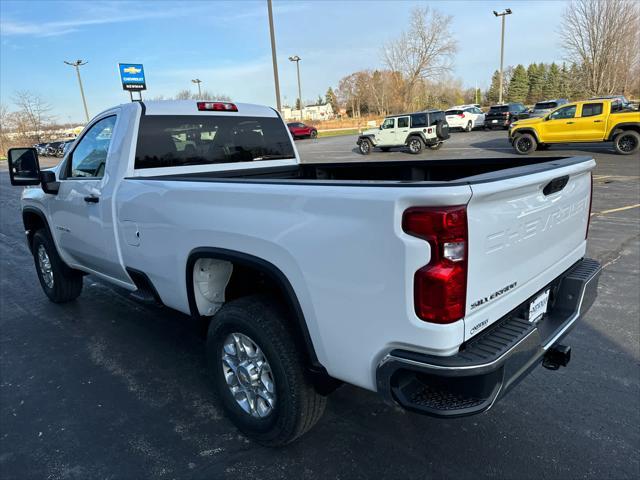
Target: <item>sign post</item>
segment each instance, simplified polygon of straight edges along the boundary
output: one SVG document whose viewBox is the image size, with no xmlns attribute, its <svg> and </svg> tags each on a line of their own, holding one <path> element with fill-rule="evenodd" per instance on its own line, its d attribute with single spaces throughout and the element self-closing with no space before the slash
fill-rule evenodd
<svg viewBox="0 0 640 480">
<path fill-rule="evenodd" d="M 133 101 L 132 91 L 137 91 L 140 97 L 139 100 L 142 101 L 142 91 L 146 89 L 146 83 L 143 65 L 139 64 L 119 63 L 119 71 L 122 84 L 123 90 L 128 91 L 130 95 L 131 101 Z"/>
</svg>

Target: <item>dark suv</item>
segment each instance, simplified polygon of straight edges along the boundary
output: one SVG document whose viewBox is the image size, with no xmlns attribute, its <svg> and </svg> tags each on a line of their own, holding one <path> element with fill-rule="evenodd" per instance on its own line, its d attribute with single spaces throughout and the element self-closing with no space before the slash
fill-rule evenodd
<svg viewBox="0 0 640 480">
<path fill-rule="evenodd" d="M 491 106 L 485 117 L 484 125 L 485 129 L 492 129 L 498 127 L 507 129 L 511 123 L 526 115 L 526 107 L 521 103 L 509 103 L 507 104 L 503 104 Z"/>
</svg>

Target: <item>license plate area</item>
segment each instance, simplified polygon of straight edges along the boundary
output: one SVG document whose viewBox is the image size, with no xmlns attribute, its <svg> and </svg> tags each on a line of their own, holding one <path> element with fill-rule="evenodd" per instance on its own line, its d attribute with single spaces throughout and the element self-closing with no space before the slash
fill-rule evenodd
<svg viewBox="0 0 640 480">
<path fill-rule="evenodd" d="M 531 323 L 535 323 L 541 319 L 547 313 L 548 309 L 550 293 L 550 289 L 547 289 L 541 293 L 534 298 L 529 304 L 528 317 L 528 321 Z"/>
</svg>

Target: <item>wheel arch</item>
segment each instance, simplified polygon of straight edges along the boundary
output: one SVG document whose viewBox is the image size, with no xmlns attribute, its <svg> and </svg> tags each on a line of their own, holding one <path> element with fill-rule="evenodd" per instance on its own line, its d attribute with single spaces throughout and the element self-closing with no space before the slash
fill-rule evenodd
<svg viewBox="0 0 640 480">
<path fill-rule="evenodd" d="M 421 132 L 413 132 L 408 134 L 405 140 L 405 145 L 408 145 L 409 142 L 412 138 L 417 137 L 426 145 L 427 143 L 426 136 Z"/>
<path fill-rule="evenodd" d="M 53 239 L 53 232 L 52 232 L 45 214 L 39 209 L 35 207 L 27 206 L 23 208 L 22 213 L 23 223 L 28 245 L 30 252 L 32 249 L 32 244 L 33 236 L 38 229 L 46 228 Z"/>
<path fill-rule="evenodd" d="M 640 123 L 634 122 L 624 122 L 626 123 L 621 123 L 614 126 L 611 130 L 608 136 L 607 141 L 613 141 L 616 135 L 624 131 L 631 130 L 635 131 L 640 134 Z"/>
<path fill-rule="evenodd" d="M 226 288 L 228 289 L 234 280 L 234 276 L 258 274 L 263 275 L 270 283 L 269 287 L 275 288 L 291 314 L 292 325 L 296 336 L 300 341 L 304 351 L 305 359 L 309 366 L 323 369 L 318 360 L 303 312 L 294 289 L 284 273 L 280 269 L 270 262 L 261 258 L 242 252 L 214 247 L 200 247 L 194 249 L 190 252 L 187 260 L 185 273 L 188 304 L 191 315 L 196 318 L 200 317 L 196 302 L 193 281 L 193 269 L 197 260 L 204 258 L 209 258 L 227 261 L 232 263 L 234 270 Z M 242 294 L 232 295 L 231 299 L 243 296 Z"/>
<path fill-rule="evenodd" d="M 515 138 L 515 136 L 519 134 L 523 134 L 527 133 L 532 135 L 538 144 L 542 143 L 546 143 L 545 142 L 541 142 L 539 137 L 535 129 L 529 128 L 520 128 L 512 132 L 512 137 Z"/>
</svg>

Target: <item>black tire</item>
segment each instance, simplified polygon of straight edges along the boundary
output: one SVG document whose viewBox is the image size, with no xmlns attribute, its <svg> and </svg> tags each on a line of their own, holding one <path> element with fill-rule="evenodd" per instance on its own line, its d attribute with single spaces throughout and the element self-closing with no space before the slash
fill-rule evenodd
<svg viewBox="0 0 640 480">
<path fill-rule="evenodd" d="M 537 143 L 535 137 L 527 132 L 522 134 L 517 134 L 513 141 L 513 146 L 516 152 L 521 155 L 528 155 L 536 150 Z"/>
<path fill-rule="evenodd" d="M 390 147 L 380 147 L 380 150 L 383 152 L 388 152 L 390 151 Z"/>
<path fill-rule="evenodd" d="M 318 133 L 317 130 L 312 130 L 310 134 L 310 138 L 313 139 L 317 138 Z"/>
<path fill-rule="evenodd" d="M 444 123 L 441 119 L 436 122 L 436 127 L 435 129 L 437 137 L 441 139 L 448 138 L 448 132 L 445 136 L 444 127 Z"/>
<path fill-rule="evenodd" d="M 428 145 L 428 147 L 432 150 L 438 150 L 443 146 L 444 142 L 437 142 L 439 143 Z"/>
<path fill-rule="evenodd" d="M 366 139 L 362 139 L 359 145 L 359 152 L 364 155 L 368 155 L 370 154 L 373 147 L 373 146 L 370 140 L 365 138 Z"/>
<path fill-rule="evenodd" d="M 257 295 L 241 298 L 227 303 L 215 316 L 210 324 L 207 337 L 207 354 L 218 396 L 227 415 L 239 430 L 258 443 L 268 446 L 279 446 L 292 442 L 313 427 L 323 414 L 326 403 L 326 397 L 319 395 L 305 374 L 303 354 L 291 332 L 291 328 L 287 324 L 285 311 L 267 296 Z M 259 347 L 271 368 L 271 377 L 275 386 L 275 403 L 272 410 L 262 418 L 257 418 L 244 410 L 235 399 L 225 379 L 222 363 L 222 353 L 225 341 L 231 333 L 239 333 L 248 337 Z"/>
<path fill-rule="evenodd" d="M 423 143 L 420 137 L 416 136 L 412 136 L 414 137 L 410 137 L 407 143 L 408 148 L 410 153 L 415 155 L 421 153 L 421 152 L 423 148 Z"/>
<path fill-rule="evenodd" d="M 71 268 L 66 265 L 59 256 L 54 243 L 48 231 L 44 229 L 40 229 L 34 234 L 32 242 L 32 250 L 37 273 L 42 289 L 50 300 L 55 303 L 65 303 L 76 299 L 81 294 L 83 283 L 83 276 L 81 272 Z M 42 266 L 40 261 L 41 249 L 46 255 L 46 260 L 43 256 Z M 50 267 L 50 274 L 44 271 L 47 267 L 47 261 Z"/>
<path fill-rule="evenodd" d="M 614 137 L 614 147 L 617 153 L 624 155 L 630 155 L 638 152 L 640 148 L 640 135 L 638 132 L 631 130 L 621 132 Z"/>
<path fill-rule="evenodd" d="M 473 130 L 473 126 L 472 121 L 469 121 L 465 129 L 463 130 L 466 132 L 471 132 Z"/>
</svg>

